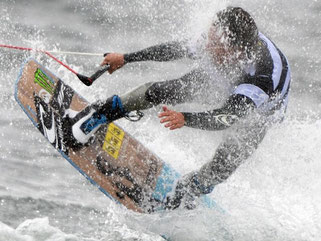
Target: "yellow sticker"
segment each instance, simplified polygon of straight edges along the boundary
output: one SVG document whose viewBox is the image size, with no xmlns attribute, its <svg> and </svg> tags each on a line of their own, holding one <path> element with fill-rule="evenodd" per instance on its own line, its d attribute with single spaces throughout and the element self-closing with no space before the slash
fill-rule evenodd
<svg viewBox="0 0 321 241">
<path fill-rule="evenodd" d="M 122 143 L 125 133 L 119 128 L 114 124 L 112 122 L 110 125 L 109 123 L 108 129 L 106 134 L 105 139 L 103 146 L 103 150 L 104 150 L 111 156 L 116 159 L 118 158 L 119 153 Z"/>
<path fill-rule="evenodd" d="M 116 124 L 111 123 L 108 128 L 108 132 L 109 132 L 115 136 L 119 139 L 122 140 L 124 136 L 125 132 L 124 134 L 124 131 L 123 131 L 115 125 Z"/>
</svg>

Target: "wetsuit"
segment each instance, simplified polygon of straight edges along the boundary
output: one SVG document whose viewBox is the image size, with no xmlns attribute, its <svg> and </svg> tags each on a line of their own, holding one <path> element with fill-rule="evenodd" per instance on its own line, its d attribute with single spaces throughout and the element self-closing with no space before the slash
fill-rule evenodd
<svg viewBox="0 0 321 241">
<path fill-rule="evenodd" d="M 243 69 L 235 87 L 231 92 L 229 97 L 221 108 L 196 113 L 192 112 L 183 112 L 185 119 L 185 126 L 207 130 L 223 130 L 237 123 L 237 127 L 225 137 L 217 149 L 211 161 L 202 166 L 198 171 L 188 174 L 180 180 L 177 186 L 175 196 L 168 202 L 174 208 L 180 205 L 187 194 L 197 195 L 206 194 L 212 191 L 215 185 L 224 181 L 233 173 L 240 164 L 252 154 L 262 140 L 270 123 L 276 120 L 282 119 L 287 105 L 291 76 L 288 61 L 282 52 L 266 37 L 259 33 L 259 50 L 254 62 L 249 66 Z M 148 83 L 126 94 L 121 97 L 125 108 L 129 111 L 149 108 L 154 105 L 163 104 L 177 104 L 190 101 L 197 90 L 196 86 L 202 86 L 208 77 L 204 70 L 198 68 L 177 79 L 160 82 Z M 170 42 L 145 49 L 137 52 L 124 55 L 125 63 L 140 61 L 170 61 L 185 57 L 194 58 L 193 54 L 182 42 Z"/>
</svg>

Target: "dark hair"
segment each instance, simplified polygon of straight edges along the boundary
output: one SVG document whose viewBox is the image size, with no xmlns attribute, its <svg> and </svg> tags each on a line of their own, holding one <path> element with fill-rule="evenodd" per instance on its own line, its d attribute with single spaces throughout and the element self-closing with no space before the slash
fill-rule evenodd
<svg viewBox="0 0 321 241">
<path fill-rule="evenodd" d="M 217 18 L 218 18 L 214 24 L 220 26 L 225 33 L 226 33 L 228 38 L 228 42 L 232 45 L 248 52 L 250 52 L 257 45 L 258 37 L 258 30 L 256 24 L 254 20 L 248 12 L 239 7 L 227 7 L 227 8 L 217 13 Z"/>
</svg>

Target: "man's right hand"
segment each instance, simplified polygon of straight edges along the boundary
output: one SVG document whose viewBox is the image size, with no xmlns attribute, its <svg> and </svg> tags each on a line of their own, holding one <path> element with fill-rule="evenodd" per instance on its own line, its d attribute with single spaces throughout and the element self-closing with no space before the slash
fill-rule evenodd
<svg viewBox="0 0 321 241">
<path fill-rule="evenodd" d="M 106 55 L 106 56 L 101 64 L 101 66 L 106 65 L 110 65 L 110 67 L 108 71 L 111 74 L 116 70 L 124 66 L 125 62 L 124 60 L 124 56 L 123 54 L 115 53 L 110 53 Z"/>
</svg>

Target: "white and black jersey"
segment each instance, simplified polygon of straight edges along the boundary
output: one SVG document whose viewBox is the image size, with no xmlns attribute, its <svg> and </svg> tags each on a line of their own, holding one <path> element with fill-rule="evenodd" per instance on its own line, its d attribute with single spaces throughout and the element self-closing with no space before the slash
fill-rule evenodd
<svg viewBox="0 0 321 241">
<path fill-rule="evenodd" d="M 287 105 L 291 76 L 289 64 L 284 54 L 276 47 L 274 43 L 262 34 L 260 32 L 259 36 L 260 40 L 258 44 L 263 45 L 260 49 L 261 49 L 259 56 L 253 67 L 246 70 L 241 80 L 241 83 L 236 88 L 233 94 L 246 96 L 255 103 L 256 107 L 260 107 L 266 105 L 268 109 L 276 109 L 281 107 L 280 104 Z"/>
<path fill-rule="evenodd" d="M 186 125 L 191 127 L 212 130 L 224 129 L 232 125 L 235 121 L 249 113 L 249 110 L 256 107 L 260 113 L 266 116 L 272 115 L 279 110 L 277 119 L 282 119 L 286 109 L 288 101 L 288 95 L 290 87 L 291 75 L 289 64 L 284 54 L 278 49 L 274 43 L 261 33 L 259 35 L 259 50 L 258 55 L 253 63 L 245 68 L 235 88 L 230 97 L 222 108 L 200 113 L 183 113 L 185 117 Z"/>
</svg>

